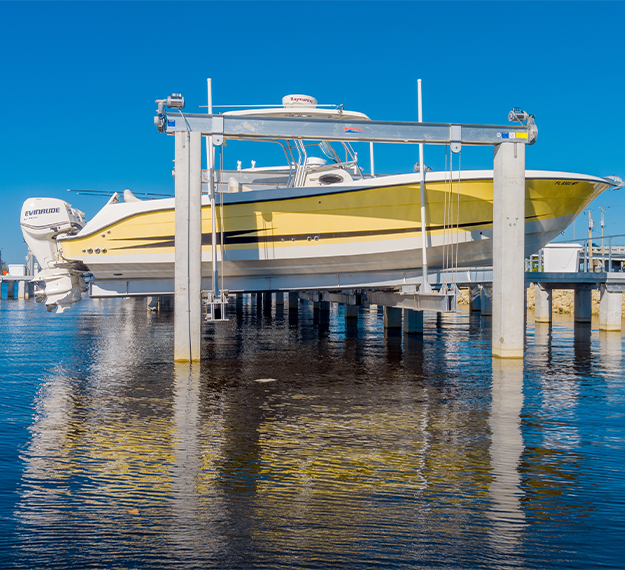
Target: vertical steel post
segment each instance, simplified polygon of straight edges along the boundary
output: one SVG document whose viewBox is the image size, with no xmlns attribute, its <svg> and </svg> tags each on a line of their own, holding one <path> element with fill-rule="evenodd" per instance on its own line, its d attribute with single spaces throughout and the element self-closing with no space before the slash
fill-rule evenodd
<svg viewBox="0 0 625 570">
<path fill-rule="evenodd" d="M 423 143 L 419 143 L 419 150 L 420 178 L 420 198 L 421 206 L 420 210 L 422 243 L 422 257 L 423 279 L 422 285 L 420 291 L 424 293 L 432 292 L 429 284 L 428 275 L 427 252 L 426 218 L 425 209 L 425 185 L 424 156 Z M 421 79 L 418 79 L 418 123 L 423 122 L 422 109 L 422 94 Z"/>
<path fill-rule="evenodd" d="M 605 272 L 605 258 L 604 237 L 604 213 L 605 209 L 602 207 L 600 207 L 601 217 L 601 272 Z"/>
<path fill-rule="evenodd" d="M 591 217 L 591 210 L 588 210 L 588 232 L 589 244 L 588 246 L 589 272 L 594 272 L 593 256 L 592 247 L 592 230 L 594 227 L 594 221 Z"/>
<path fill-rule="evenodd" d="M 493 289 L 492 348 L 493 356 L 504 358 L 523 358 L 524 338 L 524 271 L 525 193 L 525 144 L 507 142 L 495 146 L 493 190 Z"/>
<path fill-rule="evenodd" d="M 212 136 L 207 136 L 207 165 L 209 172 L 209 193 L 211 209 L 211 213 L 212 243 L 211 247 L 212 255 L 212 279 L 214 300 L 216 301 L 219 295 L 217 260 L 217 246 L 216 217 L 215 183 L 214 172 L 215 172 L 213 138 Z M 212 116 L 212 80 L 207 78 L 208 102 L 208 114 Z"/>
</svg>

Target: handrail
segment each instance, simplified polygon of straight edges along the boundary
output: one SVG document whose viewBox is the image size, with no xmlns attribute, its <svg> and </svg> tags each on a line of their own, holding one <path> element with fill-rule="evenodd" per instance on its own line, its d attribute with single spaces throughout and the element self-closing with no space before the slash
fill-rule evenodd
<svg viewBox="0 0 625 570">
<path fill-rule="evenodd" d="M 608 235 L 602 236 L 594 236 L 591 238 L 585 237 L 587 238 L 577 238 L 569 240 L 563 240 L 555 242 L 550 242 L 554 244 L 567 243 L 575 243 L 581 241 L 588 242 L 586 241 L 593 240 L 604 239 L 621 237 L 625 237 L 625 234 L 617 234 L 609 236 Z"/>
<path fill-rule="evenodd" d="M 609 236 L 595 236 L 591 238 L 578 238 L 570 240 L 564 240 L 550 243 L 554 245 L 563 244 L 573 244 L 581 242 L 580 244 L 583 249 L 583 258 L 579 260 L 582 267 L 580 272 L 595 272 L 596 265 L 605 272 L 614 272 L 613 259 L 613 247 L 620 247 L 624 249 L 625 245 L 617 246 L 613 246 L 613 239 L 618 238 L 624 238 L 625 234 L 617 234 Z M 538 270 L 544 270 L 543 248 L 538 253 L 533 255 L 538 255 Z M 597 240 L 608 240 L 607 255 L 606 260 L 606 249 L 605 244 L 598 246 L 591 245 Z M 592 261 L 594 255 L 598 263 Z M 624 260 L 620 260 L 622 268 Z M 530 259 L 530 267 L 532 266 L 531 257 Z M 625 251 L 623 254 L 618 255 L 625 255 Z"/>
</svg>

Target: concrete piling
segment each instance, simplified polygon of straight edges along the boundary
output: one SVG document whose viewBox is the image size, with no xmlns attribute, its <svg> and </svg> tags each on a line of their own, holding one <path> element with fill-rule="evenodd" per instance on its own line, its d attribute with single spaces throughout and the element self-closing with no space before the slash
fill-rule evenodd
<svg viewBox="0 0 625 570">
<path fill-rule="evenodd" d="M 299 307 L 299 296 L 297 292 L 289 292 L 288 297 L 288 307 L 290 311 L 297 311 Z"/>
<path fill-rule="evenodd" d="M 600 325 L 599 327 L 601 331 L 621 331 L 622 321 L 622 292 L 618 291 L 610 291 L 604 284 L 600 288 Z"/>
<path fill-rule="evenodd" d="M 405 309 L 403 317 L 403 327 L 404 333 L 411 334 L 423 334 L 423 311 L 417 310 Z"/>
<path fill-rule="evenodd" d="M 477 285 L 469 288 L 469 309 L 471 313 L 476 312 L 481 312 L 481 289 L 482 289 L 481 285 Z"/>
<path fill-rule="evenodd" d="M 384 306 L 383 310 L 384 312 L 384 329 L 401 329 L 402 325 L 402 311 L 400 308 Z"/>
<path fill-rule="evenodd" d="M 346 304 L 345 307 L 345 318 L 348 319 L 357 319 L 358 317 L 359 311 L 359 307 L 358 305 L 354 305 Z"/>
<path fill-rule="evenodd" d="M 524 324 L 524 282 L 525 204 L 525 144 L 507 142 L 495 146 L 493 185 L 493 298 L 492 347 L 493 356 L 504 358 L 523 358 L 525 329 Z"/>
<path fill-rule="evenodd" d="M 552 289 L 544 287 L 540 284 L 536 283 L 534 284 L 535 298 L 535 322 L 549 323 L 552 319 Z"/>
<path fill-rule="evenodd" d="M 484 316 L 492 316 L 493 312 L 493 305 L 492 301 L 493 291 L 492 287 L 485 285 L 480 288 L 480 302 L 479 300 L 481 315 Z"/>
<path fill-rule="evenodd" d="M 574 298 L 574 321 L 577 323 L 590 323 L 592 319 L 592 292 L 590 287 L 579 286 L 575 289 Z"/>
<path fill-rule="evenodd" d="M 159 300 L 157 296 L 148 296 L 146 300 L 147 300 L 147 310 L 150 311 L 157 311 L 158 309 Z"/>
<path fill-rule="evenodd" d="M 168 312 L 174 310 L 175 306 L 175 297 L 172 295 L 163 295 L 158 297 L 158 310 L 161 312 Z"/>
<path fill-rule="evenodd" d="M 202 149 L 201 145 L 202 137 L 200 132 L 175 132 L 175 303 L 174 326 L 174 360 L 179 362 L 200 361 L 201 319 L 202 312 L 201 299 L 201 162 Z"/>
<path fill-rule="evenodd" d="M 21 299 L 28 299 L 28 291 L 27 282 L 22 280 L 21 279 L 18 283 L 18 298 Z"/>
</svg>

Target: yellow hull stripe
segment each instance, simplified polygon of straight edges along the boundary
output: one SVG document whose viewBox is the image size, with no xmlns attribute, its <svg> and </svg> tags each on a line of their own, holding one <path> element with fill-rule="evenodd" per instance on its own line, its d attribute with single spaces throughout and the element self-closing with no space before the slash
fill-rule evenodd
<svg viewBox="0 0 625 570">
<path fill-rule="evenodd" d="M 273 247 L 291 247 L 316 236 L 325 244 L 340 244 L 395 239 L 421 231 L 419 188 L 417 184 L 371 188 L 347 192 L 255 202 L 226 204 L 223 209 L 224 240 L 229 249 L 246 249 L 264 243 Z M 113 255 L 135 255 L 140 249 L 145 253 L 166 253 L 174 251 L 175 218 L 173 209 L 138 214 L 121 220 L 91 235 L 62 240 L 63 255 L 67 259 L 89 259 L 97 248 Z M 439 182 L 425 185 L 427 230 L 431 236 L 442 234 L 445 226 L 458 225 L 460 231 L 472 231 L 492 228 L 493 179 L 454 182 L 451 193 L 449 183 Z M 608 186 L 582 180 L 527 179 L 526 184 L 526 222 L 578 215 L 595 196 Z M 203 249 L 209 249 L 212 229 L 210 207 L 202 207 Z M 221 231 L 222 210 L 217 207 L 217 232 Z"/>
</svg>

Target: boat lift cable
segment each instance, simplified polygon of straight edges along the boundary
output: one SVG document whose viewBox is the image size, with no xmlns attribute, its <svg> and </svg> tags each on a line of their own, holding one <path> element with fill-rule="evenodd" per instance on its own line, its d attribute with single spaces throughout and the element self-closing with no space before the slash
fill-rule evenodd
<svg viewBox="0 0 625 570">
<path fill-rule="evenodd" d="M 461 187 L 460 189 L 461 181 L 461 160 L 462 150 L 458 154 L 458 172 L 457 195 L 457 206 L 456 229 L 456 252 L 453 275 L 454 292 L 457 287 L 458 260 L 459 250 L 459 233 L 460 211 L 460 207 Z"/>
<path fill-rule="evenodd" d="M 224 204 L 223 191 L 220 194 L 220 236 L 221 238 L 220 243 L 221 265 L 221 293 L 223 296 L 224 286 L 224 259 L 225 255 L 224 248 L 224 235 L 225 231 L 224 224 Z M 220 168 L 223 173 L 224 169 L 224 149 L 222 144 L 222 148 L 220 150 Z M 221 316 L 223 317 L 223 313 Z"/>
<path fill-rule="evenodd" d="M 445 158 L 445 167 L 444 190 L 444 198 L 443 221 L 443 268 L 444 272 L 443 277 L 443 285 L 446 286 L 448 263 L 447 238 L 447 227 L 448 215 L 447 211 L 448 191 L 448 184 L 447 173 L 448 171 L 449 147 L 447 147 Z"/>
<path fill-rule="evenodd" d="M 215 155 L 212 136 L 207 138 L 207 162 L 210 162 L 209 166 L 209 182 L 210 196 L 211 218 L 211 227 L 212 277 L 212 287 L 213 285 L 212 298 L 214 303 L 220 295 L 219 288 L 217 262 L 216 258 L 217 254 L 216 233 L 216 215 L 215 211 L 216 207 L 215 193 L 217 186 L 215 178 Z M 213 111 L 212 92 L 212 81 L 209 77 L 207 80 L 207 106 L 208 114 L 212 115 Z M 214 305 L 211 305 L 211 313 L 214 318 Z"/>
<path fill-rule="evenodd" d="M 450 269 L 449 258 L 450 258 L 449 251 L 451 247 L 452 240 L 451 233 L 451 215 L 450 213 L 451 207 L 449 203 L 451 200 L 453 181 L 453 153 L 449 152 L 449 170 L 447 170 L 447 165 L 445 165 L 445 179 L 446 181 L 449 174 L 449 182 L 445 186 L 445 210 L 443 216 L 445 220 L 445 236 L 444 240 L 445 246 L 445 269 L 446 271 L 444 284 L 446 290 L 447 287 L 447 273 Z"/>
<path fill-rule="evenodd" d="M 455 205 L 454 201 L 453 160 L 453 150 L 450 154 L 448 146 L 445 159 L 444 199 L 443 220 L 443 281 L 442 285 L 446 290 L 449 285 L 455 290 L 457 284 L 456 277 L 458 265 L 459 247 L 460 194 L 461 166 L 461 154 L 459 151 L 458 168 L 459 172 L 456 187 Z M 448 283 L 447 278 L 448 271 L 452 269 L 452 281 Z M 449 181 L 447 177 L 447 164 L 449 158 Z M 454 205 L 456 210 L 454 217 Z"/>
</svg>

